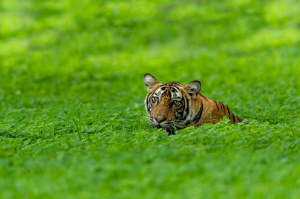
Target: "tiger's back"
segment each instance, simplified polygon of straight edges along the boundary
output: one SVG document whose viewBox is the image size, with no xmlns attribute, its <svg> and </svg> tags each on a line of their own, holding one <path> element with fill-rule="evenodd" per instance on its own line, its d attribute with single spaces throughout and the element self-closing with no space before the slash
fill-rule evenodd
<svg viewBox="0 0 300 199">
<path fill-rule="evenodd" d="M 207 97 L 199 93 L 197 96 L 197 99 L 203 108 L 199 108 L 198 117 L 200 118 L 196 125 L 194 126 L 199 126 L 202 124 L 207 123 L 211 123 L 215 124 L 219 122 L 224 118 L 224 116 L 230 119 L 230 123 L 236 123 L 241 122 L 245 119 L 235 116 L 234 114 L 229 108 L 226 104 L 223 103 L 213 99 Z"/>
</svg>

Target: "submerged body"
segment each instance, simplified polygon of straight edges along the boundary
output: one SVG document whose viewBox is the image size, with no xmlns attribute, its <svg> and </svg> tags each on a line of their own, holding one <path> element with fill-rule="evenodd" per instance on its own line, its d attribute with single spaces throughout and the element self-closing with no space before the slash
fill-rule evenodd
<svg viewBox="0 0 300 199">
<path fill-rule="evenodd" d="M 193 126 L 198 127 L 202 124 L 207 123 L 218 123 L 225 116 L 229 118 L 231 123 L 241 122 L 243 119 L 234 115 L 226 105 L 220 102 L 205 96 L 200 93 L 201 87 L 201 83 L 198 81 L 193 81 L 186 85 L 176 82 L 159 83 L 152 75 L 146 74 L 144 77 L 144 81 L 148 89 L 148 94 L 145 100 L 145 106 L 147 113 L 150 117 L 150 122 L 154 128 L 164 128 L 167 132 L 172 133 L 176 130 L 182 129 L 188 126 Z"/>
</svg>

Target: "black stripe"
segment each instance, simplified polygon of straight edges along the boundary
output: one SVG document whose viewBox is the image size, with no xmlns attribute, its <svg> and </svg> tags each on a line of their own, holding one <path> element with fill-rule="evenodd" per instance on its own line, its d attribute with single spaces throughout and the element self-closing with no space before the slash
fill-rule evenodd
<svg viewBox="0 0 300 199">
<path fill-rule="evenodd" d="M 197 124 L 201 118 L 203 110 L 203 104 L 202 100 L 200 100 L 201 104 L 201 107 L 199 111 L 193 120 L 193 123 L 194 121 L 196 125 Z"/>
<path fill-rule="evenodd" d="M 231 120 L 230 115 L 230 111 L 227 105 L 226 104 L 229 116 L 230 121 Z"/>
<path fill-rule="evenodd" d="M 233 123 L 235 123 L 236 122 L 234 114 L 232 112 L 233 118 Z"/>
<path fill-rule="evenodd" d="M 207 100 L 207 97 L 206 97 L 200 93 L 201 96 Z"/>
<path fill-rule="evenodd" d="M 180 109 L 179 109 L 176 111 L 179 115 L 180 116 L 175 119 L 181 119 L 183 116 L 184 110 L 184 108 L 181 112 Z M 185 105 L 183 103 L 181 108 Z"/>
<path fill-rule="evenodd" d="M 243 121 L 243 119 L 239 117 L 237 117 L 238 121 L 241 122 Z"/>
<path fill-rule="evenodd" d="M 218 108 L 217 101 L 215 100 L 213 100 L 216 105 L 217 109 L 218 112 L 219 110 L 219 106 Z"/>
<path fill-rule="evenodd" d="M 166 96 L 168 91 L 163 91 L 161 95 L 161 98 L 165 96 Z"/>
<path fill-rule="evenodd" d="M 225 105 L 222 103 L 221 103 L 224 114 L 225 115 L 226 115 L 225 110 Z"/>
<path fill-rule="evenodd" d="M 170 90 L 167 91 L 169 96 L 172 96 Z"/>
<path fill-rule="evenodd" d="M 223 109 L 222 104 L 223 103 L 219 102 L 221 109 L 222 111 Z"/>
<path fill-rule="evenodd" d="M 149 100 L 151 94 L 150 94 L 147 96 L 146 105 L 148 113 L 150 113 Z"/>
<path fill-rule="evenodd" d="M 184 120 L 187 118 L 187 117 L 189 113 L 189 101 L 186 97 L 185 99 L 187 101 L 183 101 L 186 103 L 184 104 L 186 107 L 186 115 L 181 119 Z"/>
<path fill-rule="evenodd" d="M 180 90 L 178 86 L 173 86 L 176 88 L 179 90 Z"/>
</svg>

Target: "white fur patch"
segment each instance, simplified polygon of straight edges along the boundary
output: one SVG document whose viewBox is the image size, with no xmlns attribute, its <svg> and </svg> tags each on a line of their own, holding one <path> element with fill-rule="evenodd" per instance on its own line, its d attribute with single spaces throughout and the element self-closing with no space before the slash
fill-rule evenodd
<svg viewBox="0 0 300 199">
<path fill-rule="evenodd" d="M 157 81 L 150 75 L 148 75 L 144 77 L 144 83 L 148 86 L 155 83 Z"/>
<path fill-rule="evenodd" d="M 198 90 L 199 87 L 198 87 L 197 83 L 193 83 L 189 85 L 190 89 L 193 90 Z"/>
</svg>

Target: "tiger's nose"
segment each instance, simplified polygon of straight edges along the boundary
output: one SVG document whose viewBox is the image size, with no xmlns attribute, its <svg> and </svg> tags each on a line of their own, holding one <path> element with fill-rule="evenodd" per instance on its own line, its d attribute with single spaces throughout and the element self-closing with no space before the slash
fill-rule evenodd
<svg viewBox="0 0 300 199">
<path fill-rule="evenodd" d="M 155 116 L 155 120 L 159 123 L 160 123 L 166 120 L 166 118 L 161 116 L 157 116 L 156 118 Z"/>
</svg>

